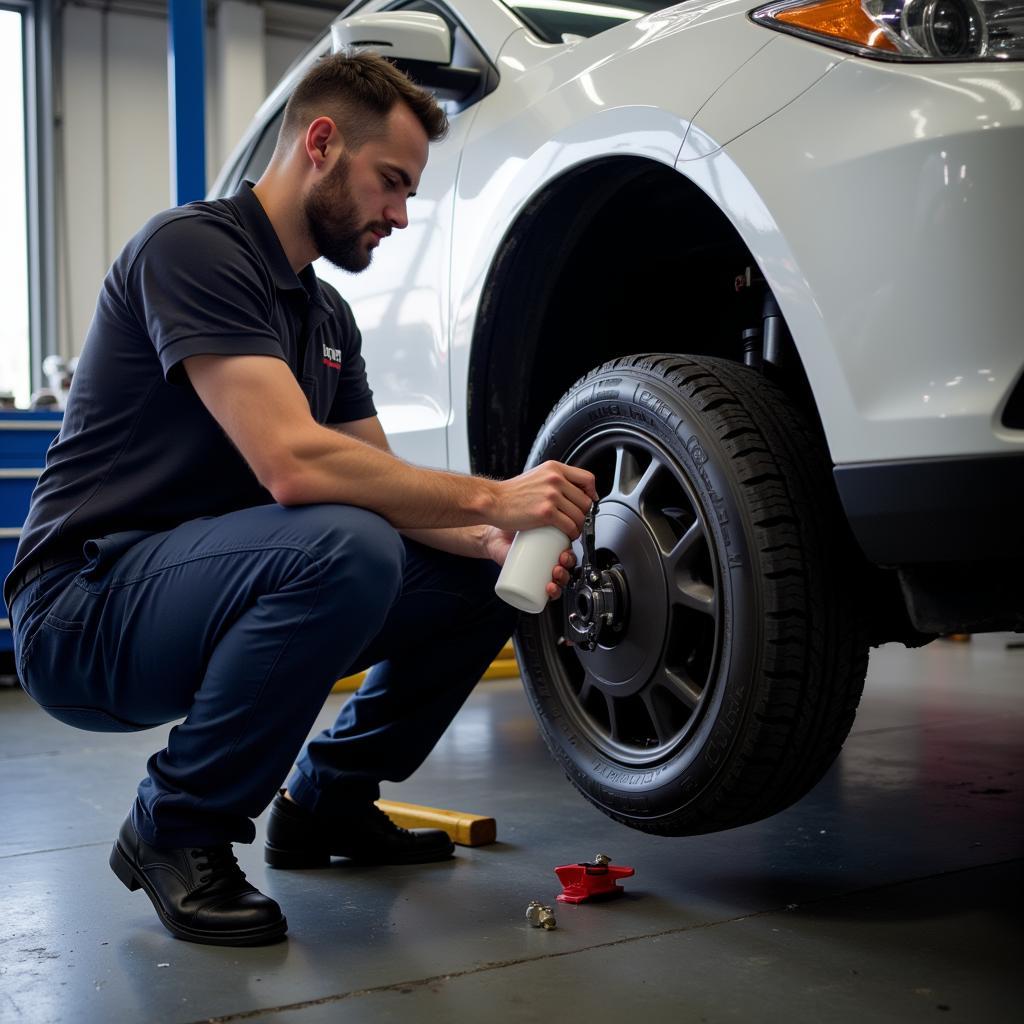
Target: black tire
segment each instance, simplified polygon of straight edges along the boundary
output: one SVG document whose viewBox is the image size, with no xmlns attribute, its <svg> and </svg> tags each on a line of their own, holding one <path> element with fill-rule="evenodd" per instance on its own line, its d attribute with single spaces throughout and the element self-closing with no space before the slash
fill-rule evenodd
<svg viewBox="0 0 1024 1024">
<path fill-rule="evenodd" d="M 866 674 L 868 645 L 857 603 L 857 557 L 836 500 L 823 444 L 781 390 L 755 371 L 722 359 L 651 354 L 617 359 L 590 372 L 561 399 L 538 434 L 527 465 L 554 459 L 593 470 L 601 499 L 596 527 L 597 558 L 602 570 L 618 563 L 626 575 L 630 609 L 621 634 L 607 634 L 591 653 L 561 644 L 564 611 L 555 601 L 539 616 L 522 615 L 515 641 L 524 683 L 546 743 L 577 789 L 611 818 L 644 831 L 674 836 L 713 832 L 761 819 L 790 805 L 811 789 L 835 759 L 852 724 Z"/>
</svg>

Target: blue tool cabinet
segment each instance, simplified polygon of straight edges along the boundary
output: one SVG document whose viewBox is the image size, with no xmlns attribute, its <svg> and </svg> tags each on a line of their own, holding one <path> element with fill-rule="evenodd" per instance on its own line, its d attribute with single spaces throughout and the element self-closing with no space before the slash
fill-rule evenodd
<svg viewBox="0 0 1024 1024">
<path fill-rule="evenodd" d="M 63 414 L 58 411 L 26 412 L 18 411 L 0 411 L 0 581 L 7 576 L 13 564 L 18 541 L 27 512 L 32 491 L 44 465 L 47 448 L 60 430 Z M 5 603 L 0 597 L 0 656 L 7 656 L 13 649 L 9 618 Z"/>
</svg>

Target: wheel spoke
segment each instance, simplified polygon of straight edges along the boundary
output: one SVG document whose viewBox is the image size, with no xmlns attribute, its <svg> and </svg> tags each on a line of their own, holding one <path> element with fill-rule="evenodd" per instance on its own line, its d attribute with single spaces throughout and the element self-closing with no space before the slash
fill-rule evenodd
<svg viewBox="0 0 1024 1024">
<path fill-rule="evenodd" d="M 714 589 L 711 585 L 692 578 L 685 578 L 680 581 L 677 576 L 675 585 L 670 591 L 672 602 L 695 611 L 716 618 L 716 597 Z"/>
<path fill-rule="evenodd" d="M 653 681 L 653 688 L 662 688 L 691 711 L 698 705 L 703 694 L 702 690 L 686 671 L 678 668 L 672 669 L 664 666 Z"/>
<path fill-rule="evenodd" d="M 607 707 L 609 722 L 609 729 L 612 739 L 619 743 L 621 738 L 619 734 L 619 728 L 617 718 L 615 698 L 606 693 L 602 693 Z"/>
<path fill-rule="evenodd" d="M 666 570 L 670 577 L 675 576 L 680 567 L 688 564 L 699 549 L 699 545 L 706 537 L 702 521 L 698 517 L 678 540 L 665 559 Z"/>
<path fill-rule="evenodd" d="M 652 691 L 648 690 L 642 694 L 642 699 L 656 732 L 659 744 L 664 744 L 670 739 L 672 734 L 670 729 L 666 725 L 658 711 L 654 699 Z"/>
<path fill-rule="evenodd" d="M 618 444 L 615 449 L 616 458 L 612 488 L 612 492 L 625 497 L 633 491 L 639 472 L 639 466 L 635 456 L 624 445 Z"/>
<path fill-rule="evenodd" d="M 584 672 L 583 684 L 580 688 L 580 694 L 579 699 L 582 706 L 587 700 L 596 689 L 600 694 L 601 688 L 597 682 L 597 677 L 589 669 Z"/>
<path fill-rule="evenodd" d="M 595 677 L 590 671 L 586 671 L 583 682 L 578 695 L 578 699 L 581 705 L 584 705 L 591 694 L 595 686 Z"/>
<path fill-rule="evenodd" d="M 639 509 L 643 503 L 644 497 L 650 487 L 653 480 L 664 468 L 663 464 L 657 457 L 653 457 L 639 480 L 635 485 L 632 492 L 633 504 Z"/>
</svg>

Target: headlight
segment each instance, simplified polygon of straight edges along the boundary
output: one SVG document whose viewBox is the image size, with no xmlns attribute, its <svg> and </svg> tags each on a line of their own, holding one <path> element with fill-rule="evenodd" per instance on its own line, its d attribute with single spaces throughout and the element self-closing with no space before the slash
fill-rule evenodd
<svg viewBox="0 0 1024 1024">
<path fill-rule="evenodd" d="M 865 56 L 894 60 L 927 61 L 1000 60 L 1024 60 L 1024 0 L 782 0 L 751 12 L 753 19 L 767 26 Z"/>
</svg>

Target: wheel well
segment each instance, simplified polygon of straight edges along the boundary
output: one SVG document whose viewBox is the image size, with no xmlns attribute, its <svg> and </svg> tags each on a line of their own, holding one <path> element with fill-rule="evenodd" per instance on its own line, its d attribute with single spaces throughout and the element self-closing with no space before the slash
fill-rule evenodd
<svg viewBox="0 0 1024 1024">
<path fill-rule="evenodd" d="M 475 331 L 469 376 L 468 413 L 470 456 L 474 472 L 506 477 L 520 471 L 536 434 L 556 400 L 588 370 L 616 356 L 652 351 L 713 355 L 744 361 L 743 331 L 761 326 L 766 286 L 759 279 L 752 256 L 729 221 L 703 192 L 674 170 L 648 160 L 619 157 L 573 169 L 532 200 L 505 238 L 486 281 Z M 822 430 L 803 369 L 783 324 L 781 360 L 766 369 Z M 754 271 L 752 286 L 737 290 L 736 281 L 748 267 Z"/>
<path fill-rule="evenodd" d="M 760 362 L 760 348 L 754 359 L 801 409 L 824 443 L 824 433 L 812 393 L 789 332 L 749 250 L 722 211 L 691 181 L 662 164 L 635 158 L 612 158 L 577 168 L 562 176 L 531 201 L 505 237 L 485 283 L 473 341 L 468 384 L 469 447 L 472 471 L 505 479 L 521 471 L 536 434 L 557 400 L 587 371 L 615 357 L 652 351 L 715 356 L 745 362 L 744 331 L 759 334 L 769 305 L 778 316 L 777 358 Z M 895 573 L 865 564 L 862 585 L 874 592 L 871 632 L 873 644 L 892 639 L 920 643 L 910 625 Z M 748 267 L 754 272 L 738 286 Z"/>
</svg>

